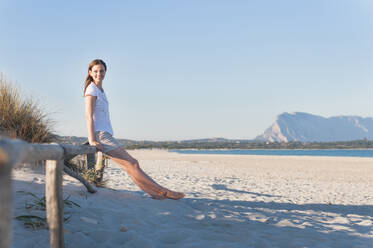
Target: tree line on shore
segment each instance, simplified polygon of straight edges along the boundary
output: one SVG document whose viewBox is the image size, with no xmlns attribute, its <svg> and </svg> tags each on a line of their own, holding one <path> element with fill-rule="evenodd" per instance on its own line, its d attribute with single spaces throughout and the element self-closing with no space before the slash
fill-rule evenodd
<svg viewBox="0 0 373 248">
<path fill-rule="evenodd" d="M 124 145 L 127 149 L 144 149 L 148 148 L 167 149 L 373 149 L 373 141 L 367 140 L 361 140 L 338 142 L 259 142 L 253 141 L 247 140 L 249 141 L 243 141 L 207 142 L 182 142 L 178 141 L 170 142 L 159 142 L 141 141 L 128 143 Z"/>
<path fill-rule="evenodd" d="M 124 139 L 117 139 L 125 148 L 130 150 L 133 149 L 373 149 L 373 140 L 366 140 L 368 139 L 350 141 L 328 142 L 272 142 L 249 140 L 239 140 L 217 139 L 186 140 L 182 141 L 139 141 Z M 81 144 L 87 141 L 87 138 L 83 137 L 60 136 L 58 138 L 60 142 L 67 143 Z"/>
</svg>

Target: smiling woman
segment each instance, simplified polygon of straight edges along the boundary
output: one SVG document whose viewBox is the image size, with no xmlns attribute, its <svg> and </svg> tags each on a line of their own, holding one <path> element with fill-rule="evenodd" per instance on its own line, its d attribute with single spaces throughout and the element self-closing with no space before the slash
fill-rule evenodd
<svg viewBox="0 0 373 248">
<path fill-rule="evenodd" d="M 159 200 L 167 198 L 177 200 L 184 197 L 184 193 L 175 192 L 161 186 L 148 176 L 140 167 L 138 161 L 129 154 L 113 136 L 113 131 L 110 120 L 109 111 L 109 105 L 102 85 L 107 69 L 105 62 L 99 59 L 95 59 L 89 64 L 88 73 L 84 87 L 86 121 L 88 132 L 88 138 L 89 144 L 96 147 L 96 148 L 104 153 L 111 159 L 120 165 L 129 175 L 138 186 L 152 197 Z"/>
</svg>

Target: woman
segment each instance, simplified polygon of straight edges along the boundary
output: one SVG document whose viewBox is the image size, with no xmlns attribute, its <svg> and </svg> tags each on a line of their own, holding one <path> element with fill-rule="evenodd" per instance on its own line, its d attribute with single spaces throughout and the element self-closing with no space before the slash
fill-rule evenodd
<svg viewBox="0 0 373 248">
<path fill-rule="evenodd" d="M 113 136 L 113 132 L 110 120 L 108 108 L 108 101 L 102 86 L 107 68 L 105 62 L 99 59 L 95 59 L 89 64 L 88 75 L 86 79 L 84 88 L 85 106 L 85 111 L 88 133 L 89 144 L 95 147 L 121 166 L 121 167 L 125 169 L 136 185 L 155 199 L 165 199 L 167 198 L 176 200 L 184 197 L 184 193 L 175 192 L 161 186 L 149 177 L 139 166 L 139 162 L 126 152 L 126 151 Z"/>
</svg>

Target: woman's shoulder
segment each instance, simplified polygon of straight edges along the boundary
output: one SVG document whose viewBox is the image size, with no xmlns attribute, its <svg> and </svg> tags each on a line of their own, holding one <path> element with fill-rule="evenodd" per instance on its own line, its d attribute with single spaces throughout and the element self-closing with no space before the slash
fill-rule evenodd
<svg viewBox="0 0 373 248">
<path fill-rule="evenodd" d="M 95 84 L 91 82 L 87 87 L 85 92 L 85 96 L 86 95 L 98 96 L 99 92 L 98 93 L 98 89 L 95 85 Z"/>
</svg>

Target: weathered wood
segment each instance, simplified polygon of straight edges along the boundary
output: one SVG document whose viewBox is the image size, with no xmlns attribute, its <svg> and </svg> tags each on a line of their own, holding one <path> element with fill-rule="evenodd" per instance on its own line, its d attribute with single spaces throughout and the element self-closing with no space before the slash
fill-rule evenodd
<svg viewBox="0 0 373 248">
<path fill-rule="evenodd" d="M 96 160 L 95 155 L 96 154 L 86 154 L 86 158 L 85 169 L 89 170 L 90 169 L 94 169 L 95 167 Z"/>
<path fill-rule="evenodd" d="M 30 144 L 21 140 L 15 140 L 6 138 L 0 136 L 0 248 L 7 248 L 11 247 L 12 201 L 11 171 L 13 167 L 20 163 L 30 163 L 43 160 L 47 160 L 46 169 L 46 198 L 47 216 L 50 232 L 50 247 L 55 248 L 62 248 L 64 245 L 63 230 L 63 206 L 62 183 L 62 170 L 64 166 L 63 160 L 70 159 L 79 154 L 95 153 L 97 148 L 90 146 L 80 146 L 52 144 Z M 89 192 L 95 192 L 95 188 L 89 187 L 91 184 L 81 181 L 87 188 Z M 66 172 L 70 175 L 72 173 Z"/>
<path fill-rule="evenodd" d="M 69 161 L 78 155 L 65 155 L 64 159 L 65 163 L 67 161 Z"/>
<path fill-rule="evenodd" d="M 13 166 L 17 164 L 22 162 L 25 156 L 23 154 L 27 143 L 24 142 L 20 140 L 11 140 L 7 138 L 3 137 L 0 137 L 0 146 L 3 152 L 7 154 L 9 162 L 9 164 L 13 165 Z"/>
<path fill-rule="evenodd" d="M 63 218 L 63 206 L 62 183 L 62 176 L 63 160 L 47 160 L 46 169 L 46 201 L 47 219 L 49 227 L 50 233 L 50 248 L 64 248 Z"/>
<path fill-rule="evenodd" d="M 104 163 L 105 163 L 104 157 L 102 152 L 98 151 L 100 152 L 97 152 L 96 165 L 95 163 L 96 178 L 96 182 L 101 183 L 103 181 L 103 177 L 105 165 Z"/>
<path fill-rule="evenodd" d="M 89 153 L 91 154 L 86 154 L 85 158 L 86 158 L 85 162 L 86 162 L 84 167 L 88 170 L 89 169 L 93 169 L 95 167 L 95 163 L 96 159 L 95 158 L 95 154 Z M 87 141 L 82 144 L 82 145 L 87 146 L 89 145 L 89 142 Z"/>
<path fill-rule="evenodd" d="M 27 152 L 23 162 L 33 162 L 43 160 L 60 160 L 62 159 L 64 155 L 64 151 L 62 147 L 58 144 L 56 143 L 52 143 L 54 144 L 31 144 L 33 145 L 28 144 L 27 148 L 24 150 Z"/>
<path fill-rule="evenodd" d="M 97 192 L 97 190 L 86 180 L 78 173 L 70 169 L 72 167 L 68 165 L 74 165 L 69 161 L 78 155 L 65 155 L 64 164 L 64 172 L 72 177 L 73 177 L 78 180 L 86 187 L 88 192 L 93 193 Z M 95 156 L 95 154 L 88 154 L 90 155 Z"/>
<path fill-rule="evenodd" d="M 0 248 L 7 248 L 11 246 L 12 228 L 12 190 L 11 171 L 12 165 L 10 164 L 10 160 L 8 156 L 5 151 L 0 148 Z"/>
<path fill-rule="evenodd" d="M 69 157 L 72 156 L 74 157 L 75 156 L 82 154 L 93 154 L 97 152 L 97 151 L 96 147 L 92 146 L 84 145 L 78 146 L 67 144 L 60 144 L 60 146 L 62 146 L 65 152 L 65 156 Z"/>
<path fill-rule="evenodd" d="M 12 140 L 4 137 L 0 139 L 0 146 L 8 155 L 11 161 L 11 164 L 16 165 L 25 162 L 30 163 L 42 160 L 58 160 L 62 159 L 64 155 L 64 151 L 62 147 L 58 144 L 30 144 L 21 140 Z"/>
<path fill-rule="evenodd" d="M 97 151 L 97 156 L 96 160 L 95 169 L 96 171 L 101 170 L 103 170 L 105 165 L 104 164 L 103 153 L 99 151 L 98 153 Z"/>
<path fill-rule="evenodd" d="M 12 164 L 17 164 L 25 162 L 30 163 L 42 160 L 59 160 L 63 158 L 64 155 L 67 158 L 72 158 L 80 154 L 87 154 L 96 153 L 97 149 L 93 146 L 89 146 L 85 145 L 78 146 L 67 144 L 59 144 L 55 143 L 51 144 L 30 144 L 24 141 L 17 139 L 9 139 L 4 137 L 0 137 L 0 146 L 9 156 L 9 157 L 15 161 L 11 161 Z"/>
<path fill-rule="evenodd" d="M 81 182 L 87 189 L 88 192 L 93 193 L 97 192 L 97 190 L 87 181 L 81 176 L 77 173 L 73 171 L 65 165 L 63 169 L 66 174 L 70 175 L 70 176 L 75 178 Z"/>
</svg>

